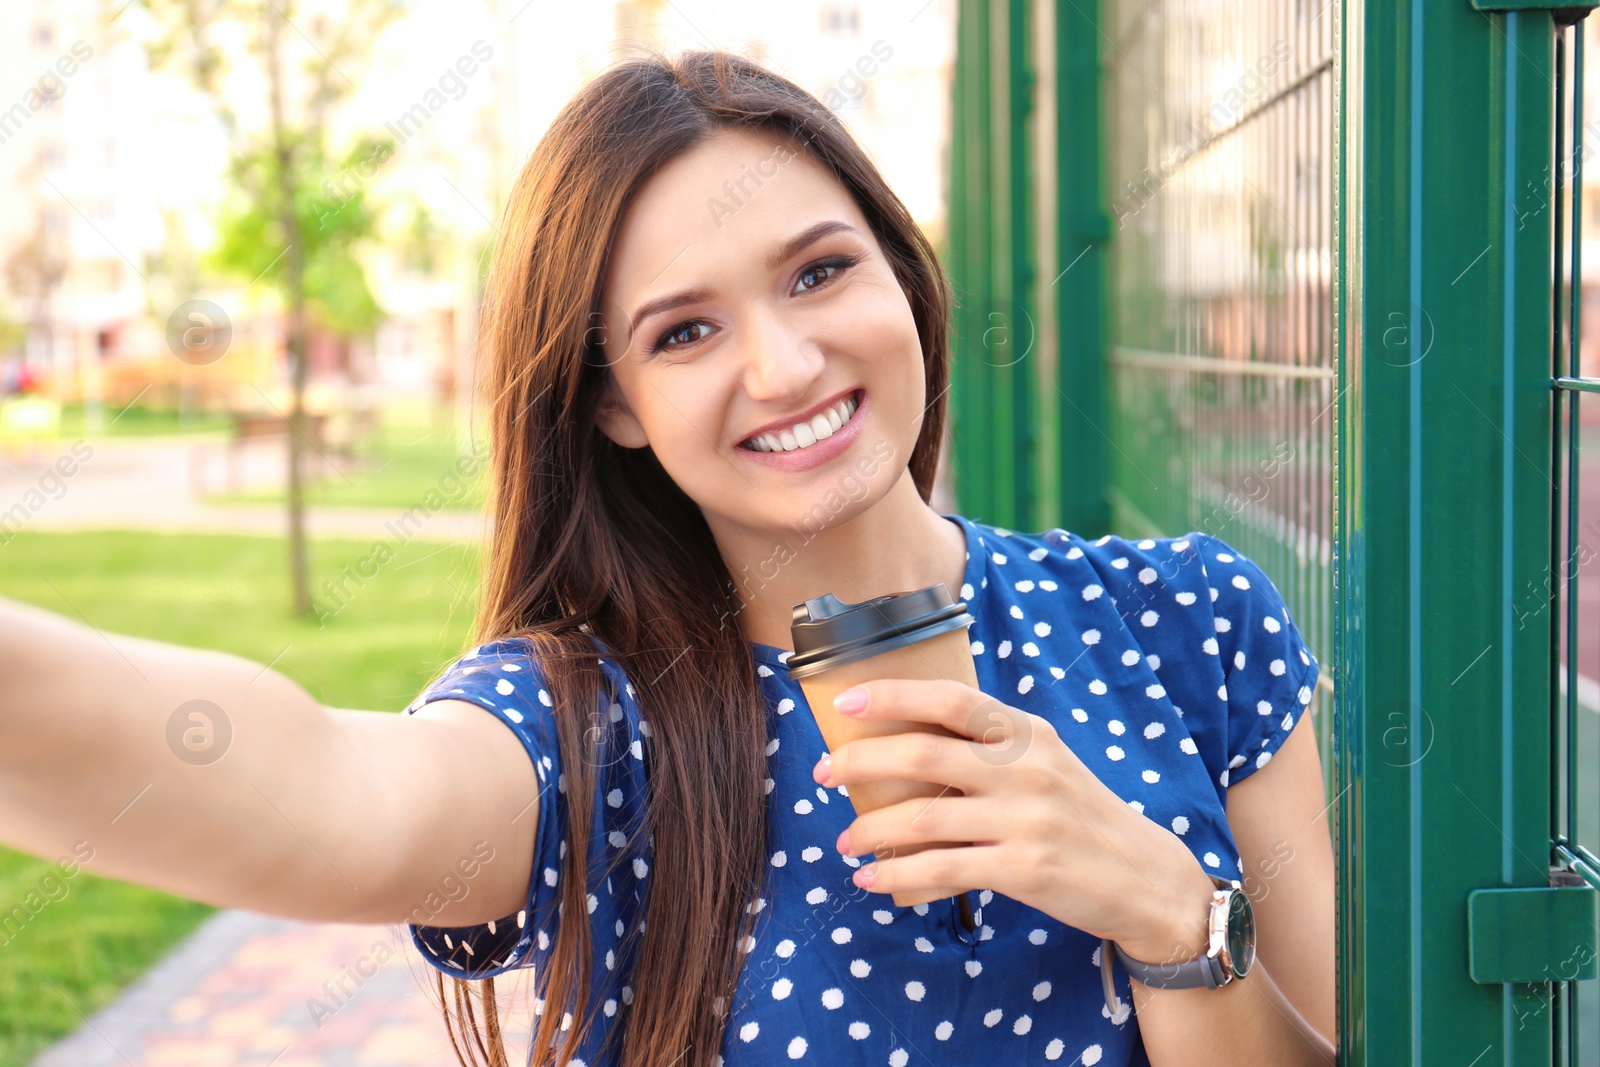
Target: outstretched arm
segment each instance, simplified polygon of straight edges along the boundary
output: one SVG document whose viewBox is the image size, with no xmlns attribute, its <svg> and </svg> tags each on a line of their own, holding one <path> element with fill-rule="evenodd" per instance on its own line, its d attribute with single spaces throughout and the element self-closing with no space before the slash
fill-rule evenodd
<svg viewBox="0 0 1600 1067">
<path fill-rule="evenodd" d="M 313 920 L 406 922 L 426 899 L 433 924 L 460 925 L 512 915 L 526 900 L 537 821 L 538 781 L 526 754 L 510 730 L 475 706 L 440 700 L 413 716 L 325 709 L 291 679 L 244 658 L 98 631 L 46 611 L 0 598 L 0 842 L 51 859 L 72 854 L 80 841 L 94 849 L 88 870 L 209 903 Z M 458 885 L 469 865 L 475 874 L 439 908 L 441 882 Z"/>
</svg>

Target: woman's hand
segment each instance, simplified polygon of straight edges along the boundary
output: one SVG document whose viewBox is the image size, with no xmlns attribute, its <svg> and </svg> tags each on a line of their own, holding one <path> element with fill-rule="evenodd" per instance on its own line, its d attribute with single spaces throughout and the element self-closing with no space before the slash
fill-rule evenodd
<svg viewBox="0 0 1600 1067">
<path fill-rule="evenodd" d="M 865 719 L 911 721 L 940 725 L 959 737 L 913 732 L 855 740 L 822 757 L 813 776 L 828 787 L 876 779 L 911 779 L 961 790 L 899 802 L 857 817 L 835 844 L 845 856 L 874 854 L 877 860 L 856 872 L 856 885 L 886 893 L 936 887 L 990 888 L 1094 936 L 1112 938 L 1137 960 L 1160 962 L 1191 959 L 1205 951 L 1205 904 L 1215 887 L 1197 860 L 1176 835 L 1135 811 L 1092 773 L 1062 740 L 1048 720 L 1007 705 L 970 686 L 947 680 L 877 679 L 841 693 L 841 714 L 849 693 L 866 693 L 867 702 L 856 714 Z M 959 842 L 957 847 L 935 848 L 896 858 L 896 847 L 927 842 Z"/>
</svg>

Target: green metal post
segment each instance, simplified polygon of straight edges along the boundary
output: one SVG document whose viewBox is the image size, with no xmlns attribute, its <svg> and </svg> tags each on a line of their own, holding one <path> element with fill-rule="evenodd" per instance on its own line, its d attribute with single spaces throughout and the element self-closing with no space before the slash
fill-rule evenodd
<svg viewBox="0 0 1600 1067">
<path fill-rule="evenodd" d="M 969 453 L 965 440 L 974 432 L 972 425 L 974 408 L 965 338 L 969 336 L 971 315 L 967 293 L 972 236 L 972 215 L 968 160 L 972 118 L 969 104 L 975 59 L 971 48 L 958 44 L 953 61 L 951 101 L 951 144 L 949 158 L 949 190 L 947 214 L 947 271 L 951 278 L 953 296 L 950 317 L 950 358 L 949 415 L 946 436 L 950 443 L 948 458 L 951 485 L 959 510 L 966 511 L 974 506 L 972 478 L 966 469 Z M 957 7 L 957 41 L 963 41 L 971 30 L 969 4 Z"/>
<path fill-rule="evenodd" d="M 996 496 L 994 490 L 991 382 L 983 347 L 988 308 L 992 300 L 991 263 L 991 180 L 989 18 L 984 4 L 961 2 L 958 11 L 958 74 L 954 104 L 960 148 L 952 157 L 952 272 L 958 308 L 952 350 L 956 421 L 952 451 L 952 484 L 961 511 L 987 521 L 995 521 Z"/>
<path fill-rule="evenodd" d="M 1103 135 L 1101 117 L 1099 0 L 1055 0 L 1055 188 L 1047 192 L 1055 197 L 1057 225 L 1054 233 L 1056 278 L 1046 279 L 1059 351 L 1040 355 L 1056 359 L 1056 384 L 1048 399 L 1056 405 L 1057 448 L 1061 507 L 1056 524 L 1091 537 L 1110 531 L 1106 414 L 1110 409 L 1105 376 L 1105 324 L 1104 247 L 1111 231 L 1105 208 Z"/>
<path fill-rule="evenodd" d="M 1009 394 L 1004 402 L 1009 422 L 1009 449 L 1012 459 L 1008 488 L 1011 498 L 1001 512 L 1013 527 L 1032 530 L 1038 527 L 1034 478 L 1036 442 L 1034 404 L 1038 401 L 1035 386 L 1038 356 L 1029 350 L 1034 316 L 1032 304 L 1033 261 L 1036 256 L 1030 195 L 1033 172 L 1030 161 L 1029 117 L 1031 113 L 1034 79 L 1029 52 L 1029 0 L 1013 0 L 995 7 L 1004 13 L 1005 71 L 1007 147 L 1004 227 L 1006 259 L 1006 309 L 1010 322 L 998 363 L 999 376 Z"/>
<path fill-rule="evenodd" d="M 1474 981 L 1474 963 L 1493 970 L 1527 966 L 1526 955 L 1468 938 L 1533 939 L 1527 929 L 1493 929 L 1489 914 L 1571 916 L 1571 909 L 1468 905 L 1474 891 L 1549 887 L 1550 696 L 1548 601 L 1551 287 L 1552 19 L 1547 10 L 1484 14 L 1466 0 L 1344 5 L 1339 214 L 1339 533 L 1336 546 L 1335 671 L 1338 755 L 1343 1063 L 1352 1064 L 1552 1064 L 1550 986 L 1530 975 L 1488 984 Z"/>
<path fill-rule="evenodd" d="M 1033 316 L 1029 292 L 1034 249 L 1029 207 L 1030 177 L 1027 119 L 1033 86 L 1027 57 L 1029 4 L 1024 0 L 1004 3 L 961 3 L 958 16 L 960 38 L 955 106 L 959 151 L 952 160 L 952 269 L 959 305 L 955 347 L 958 431 L 954 438 L 953 485 L 962 510 L 987 521 L 1022 529 L 1036 526 L 1034 471 L 1036 391 L 1027 349 Z"/>
</svg>

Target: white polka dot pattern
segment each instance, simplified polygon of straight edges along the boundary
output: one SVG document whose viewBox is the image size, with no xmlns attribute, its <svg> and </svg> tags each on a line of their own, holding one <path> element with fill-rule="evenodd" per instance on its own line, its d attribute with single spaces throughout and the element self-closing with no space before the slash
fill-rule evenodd
<svg viewBox="0 0 1600 1067">
<path fill-rule="evenodd" d="M 1201 533 L 1133 542 L 1112 536 L 1091 542 L 1061 529 L 1027 535 L 952 515 L 967 540 L 966 568 L 960 592 L 976 620 L 967 633 L 982 690 L 1047 719 L 1076 754 L 1135 811 L 1174 831 L 1208 872 L 1239 878 L 1242 866 L 1224 815 L 1225 789 L 1265 766 L 1305 711 L 1319 669 L 1267 575 L 1221 540 Z M 963 925 L 958 897 L 908 909 L 854 885 L 849 876 L 870 857 L 845 859 L 833 844 L 854 818 L 846 790 L 817 787 L 810 771 L 825 749 L 803 693 L 788 676 L 786 650 L 750 645 L 768 710 L 766 880 L 747 908 L 754 918 L 721 1049 L 722 1067 L 792 1061 L 837 1064 L 977 1061 L 1131 1064 L 1138 1060 L 1128 977 L 1118 966 L 1119 1011 L 1108 1011 L 1100 988 L 1099 940 L 987 888 L 967 893 L 975 929 Z M 512 726 L 535 762 L 541 785 L 539 848 L 527 910 L 492 924 L 460 929 L 412 928 L 425 959 L 448 974 L 471 977 L 536 964 L 553 942 L 563 867 L 566 798 L 547 688 L 522 649 L 507 641 L 472 650 L 406 711 L 433 699 L 466 699 L 486 707 Z M 648 841 L 638 841 L 650 747 L 648 725 L 617 665 L 602 657 L 608 683 L 594 797 L 590 873 L 617 862 L 587 893 L 600 981 L 627 982 L 633 972 L 620 935 L 643 919 L 640 902 L 654 871 Z M 632 988 L 591 998 L 604 1006 L 581 1062 L 599 1067 L 598 1044 L 612 1021 L 625 1024 Z"/>
</svg>

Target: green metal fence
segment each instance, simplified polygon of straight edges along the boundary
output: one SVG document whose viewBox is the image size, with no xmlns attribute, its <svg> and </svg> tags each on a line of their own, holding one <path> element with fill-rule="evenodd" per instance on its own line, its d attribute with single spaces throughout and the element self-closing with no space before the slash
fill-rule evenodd
<svg viewBox="0 0 1600 1067">
<path fill-rule="evenodd" d="M 1335 390 L 1332 335 L 1333 131 L 1337 4 L 1315 10 L 1290 0 L 1258 6 L 1116 0 L 1060 0 L 1054 3 L 963 3 L 958 30 L 951 192 L 951 270 L 957 285 L 953 482 L 963 510 L 993 522 L 1026 530 L 1058 525 L 1092 536 L 1111 530 L 1134 536 L 1199 529 L 1222 537 L 1263 564 L 1325 665 L 1331 664 L 1332 450 Z M 1334 780 L 1330 674 L 1326 673 L 1313 708 L 1327 783 Z"/>
<path fill-rule="evenodd" d="M 1024 529 L 1051 503 L 1040 499 L 1038 436 L 1051 434 L 1050 411 L 1041 401 L 1040 379 L 1050 369 L 1039 356 L 1030 296 L 1033 242 L 1029 206 L 1029 113 L 1033 99 L 1026 64 L 1026 4 L 962 4 L 955 78 L 950 247 L 958 293 L 953 325 L 957 340 L 952 392 L 955 458 L 952 467 L 955 494 L 969 513 Z"/>
<path fill-rule="evenodd" d="M 1295 0 L 1279 0 L 1255 18 L 1234 3 L 1078 2 L 962 4 L 958 33 L 950 231 L 952 271 L 957 283 L 953 484 L 964 509 L 1018 529 L 1060 524 L 1086 534 L 1211 531 L 1255 558 L 1271 573 L 1314 648 L 1324 651 L 1329 637 L 1333 355 L 1331 335 L 1333 8 L 1299 13 Z"/>
<path fill-rule="evenodd" d="M 1552 714 L 1559 623 L 1550 590 L 1559 587 L 1560 523 L 1553 511 L 1551 340 L 1561 338 L 1552 291 L 1561 148 L 1556 13 L 1514 0 L 1351 5 L 1342 51 L 1340 284 L 1341 390 L 1335 659 L 1349 756 L 1341 762 L 1342 958 L 1352 1062 L 1595 1062 L 1595 1026 L 1573 1027 L 1572 980 L 1596 977 L 1596 895 L 1560 856 L 1552 798 L 1577 785 L 1559 779 L 1565 741 Z"/>
<path fill-rule="evenodd" d="M 1334 6 L 1318 12 L 1295 0 L 1260 3 L 1150 3 L 1145 0 L 1107 0 L 1103 6 L 1106 142 L 1113 223 L 1109 316 L 1113 454 L 1110 494 L 1119 529 L 1171 533 L 1197 527 L 1224 538 L 1258 561 L 1272 576 L 1323 663 L 1329 663 L 1334 364 L 1331 324 Z"/>
<path fill-rule="evenodd" d="M 1087 534 L 1212 530 L 1261 562 L 1282 591 L 1326 668 L 1317 714 L 1339 861 L 1341 1063 L 1600 1064 L 1597 768 L 1600 710 L 1579 707 L 1587 683 L 1561 655 L 1595 634 L 1579 627 L 1577 395 L 1600 388 L 1577 367 L 1580 140 L 1581 49 L 1568 25 L 1594 3 L 1556 9 L 1525 0 L 1046 0 L 981 3 L 961 4 L 952 170 L 951 269 L 957 285 L 954 478 L 962 510 L 1018 529 L 1062 525 Z"/>
<path fill-rule="evenodd" d="M 1580 453 L 1580 403 L 1583 392 L 1600 392 L 1600 379 L 1584 376 L 1580 355 L 1582 335 L 1583 167 L 1585 153 L 1585 16 L 1583 9 L 1567 9 L 1555 18 L 1555 139 L 1550 182 L 1554 260 L 1551 289 L 1552 315 L 1551 551 L 1548 594 L 1552 678 L 1550 804 L 1552 884 L 1600 889 L 1600 752 L 1600 699 L 1596 699 L 1594 677 L 1582 674 L 1581 638 L 1592 635 L 1580 623 L 1579 575 L 1586 546 L 1580 531 L 1584 485 Z M 1584 1067 L 1600 1062 L 1600 984 L 1559 980 L 1552 997 L 1553 1029 L 1558 1051 L 1578 1048 Z M 1564 966 L 1555 977 L 1566 978 Z"/>
</svg>

